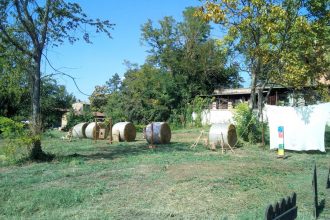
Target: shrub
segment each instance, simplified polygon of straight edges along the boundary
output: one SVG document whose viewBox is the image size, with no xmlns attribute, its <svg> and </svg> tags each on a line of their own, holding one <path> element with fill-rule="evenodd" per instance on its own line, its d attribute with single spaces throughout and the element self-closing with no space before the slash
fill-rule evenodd
<svg viewBox="0 0 330 220">
<path fill-rule="evenodd" d="M 21 123 L 22 122 L 17 122 L 9 118 L 4 117 L 0 117 L 0 137 L 3 141 L 4 144 L 2 150 L 5 156 L 0 158 L 5 158 L 9 162 L 15 162 L 24 157 L 26 157 L 31 147 L 33 142 L 34 142 L 41 137 L 37 136 L 32 136 L 29 130 L 25 128 L 25 124 Z"/>
<path fill-rule="evenodd" d="M 69 129 L 82 122 L 92 122 L 94 121 L 94 117 L 92 113 L 88 111 L 84 112 L 82 112 L 84 113 L 79 115 L 75 114 L 73 110 L 71 110 L 68 115 L 67 122 L 68 120 L 66 127 L 63 129 L 66 131 L 70 130 Z"/>
<path fill-rule="evenodd" d="M 251 143 L 254 143 L 261 142 L 261 136 L 262 124 L 258 121 L 257 117 L 249 107 L 247 103 L 241 103 L 236 106 L 234 116 L 234 120 L 236 127 L 238 135 L 240 138 Z"/>
<path fill-rule="evenodd" d="M 3 138 L 12 138 L 19 137 L 22 133 L 24 130 L 24 124 L 20 122 L 17 122 L 9 118 L 5 117 L 0 117 L 0 136 Z"/>
<path fill-rule="evenodd" d="M 208 98 L 203 98 L 198 96 L 194 98 L 191 104 L 188 104 L 186 112 L 187 112 L 187 116 L 188 120 L 189 121 L 197 127 L 202 127 L 202 114 L 203 110 L 208 109 L 209 105 L 213 100 L 214 99 Z M 196 121 L 193 121 L 192 116 L 193 111 L 197 116 L 195 120 Z"/>
</svg>

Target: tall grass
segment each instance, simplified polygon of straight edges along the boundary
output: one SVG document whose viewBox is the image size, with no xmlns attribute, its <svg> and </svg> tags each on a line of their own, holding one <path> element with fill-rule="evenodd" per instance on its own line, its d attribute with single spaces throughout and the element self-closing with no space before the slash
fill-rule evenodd
<svg viewBox="0 0 330 220">
<path fill-rule="evenodd" d="M 57 156 L 52 162 L 42 163 L 27 162 L 20 165 L 8 165 L 0 167 L 0 219 L 263 219 L 266 206 L 295 191 L 298 196 L 298 219 L 310 219 L 312 215 L 313 201 L 311 186 L 313 164 L 317 162 L 319 183 L 319 200 L 327 201 L 320 217 L 326 220 L 330 215 L 330 200 L 329 191 L 324 188 L 330 160 L 329 153 L 301 153 L 287 152 L 288 158 L 284 160 L 276 158 L 275 152 L 252 146 L 236 149 L 235 153 L 227 152 L 222 155 L 220 151 L 210 151 L 200 144 L 195 148 L 189 148 L 199 135 L 199 129 L 173 131 L 172 144 L 160 146 L 150 150 L 139 132 L 137 141 L 129 143 L 117 143 L 110 145 L 106 141 L 76 140 L 69 142 L 60 139 L 61 134 L 50 132 L 43 140 L 44 150 Z M 330 150 L 329 141 L 326 150 Z"/>
</svg>

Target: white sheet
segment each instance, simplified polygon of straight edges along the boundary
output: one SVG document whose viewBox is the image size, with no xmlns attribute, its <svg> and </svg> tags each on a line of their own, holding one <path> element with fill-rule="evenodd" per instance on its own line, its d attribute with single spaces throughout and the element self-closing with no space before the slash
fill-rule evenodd
<svg viewBox="0 0 330 220">
<path fill-rule="evenodd" d="M 265 110 L 267 117 L 269 125 L 270 133 L 270 149 L 277 149 L 279 141 L 278 134 L 278 126 L 284 126 L 284 149 L 297 151 L 316 150 L 320 151 L 325 152 L 324 140 L 325 128 L 327 120 L 330 114 L 330 103 L 325 103 L 323 104 L 306 106 L 302 107 L 287 107 L 267 105 L 265 106 Z"/>
</svg>

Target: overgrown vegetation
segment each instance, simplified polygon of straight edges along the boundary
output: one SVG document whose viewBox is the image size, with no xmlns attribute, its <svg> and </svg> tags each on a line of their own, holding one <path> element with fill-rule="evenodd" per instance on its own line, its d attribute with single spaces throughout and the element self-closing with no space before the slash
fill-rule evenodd
<svg viewBox="0 0 330 220">
<path fill-rule="evenodd" d="M 94 115 L 89 111 L 85 111 L 80 114 L 75 113 L 74 110 L 71 109 L 69 113 L 68 111 L 67 118 L 67 124 L 64 130 L 67 131 L 71 128 L 72 128 L 76 125 L 82 122 L 93 122 L 95 119 Z"/>
<path fill-rule="evenodd" d="M 40 139 L 40 137 L 31 135 L 27 127 L 28 125 L 24 124 L 20 122 L 17 122 L 9 118 L 4 117 L 0 117 L 0 139 L 2 143 L 0 146 L 1 147 L 4 155 L 1 155 L 1 159 L 10 163 L 10 164 L 14 164 L 18 162 L 24 158 L 28 156 L 28 150 L 35 139 Z"/>
<path fill-rule="evenodd" d="M 247 141 L 251 143 L 256 143 L 261 142 L 261 130 L 262 124 L 258 119 L 256 115 L 249 107 L 247 103 L 240 103 L 235 107 L 234 118 L 235 123 L 238 135 L 241 138 L 245 141 Z"/>
<path fill-rule="evenodd" d="M 173 17 L 165 17 L 157 23 L 150 20 L 143 24 L 141 30 L 141 40 L 148 48 L 148 56 L 144 64 L 140 66 L 126 61 L 127 70 L 124 74 L 124 79 L 121 80 L 116 74 L 104 84 L 106 85 L 96 86 L 94 93 L 90 98 L 93 109 L 103 110 L 115 121 L 119 121 L 126 120 L 141 124 L 146 124 L 152 121 L 169 121 L 176 126 L 185 126 L 185 124 L 191 122 L 191 114 L 188 114 L 187 109 L 190 106 L 196 106 L 194 110 L 199 112 L 203 110 L 196 107 L 205 107 L 204 105 L 197 106 L 194 99 L 199 97 L 199 95 L 207 95 L 212 93 L 215 88 L 222 87 L 231 88 L 240 86 L 242 82 L 236 65 L 228 65 L 228 60 L 232 52 L 219 45 L 210 35 L 211 28 L 210 24 L 195 16 L 194 17 L 195 8 L 187 8 L 183 13 L 183 22 L 177 22 Z"/>
<path fill-rule="evenodd" d="M 289 157 L 285 160 L 277 160 L 275 152 L 261 149 L 255 146 L 243 147 L 235 150 L 235 154 L 227 151 L 223 156 L 220 150 L 212 152 L 200 144 L 194 149 L 189 148 L 199 135 L 199 129 L 174 131 L 171 145 L 160 145 L 155 149 L 149 149 L 140 132 L 135 143 L 117 143 L 110 145 L 105 141 L 94 142 L 90 140 L 75 140 L 68 142 L 60 139 L 61 133 L 53 131 L 43 138 L 44 150 L 57 156 L 53 162 L 43 163 L 29 163 L 18 166 L 1 166 L 0 171 L 0 219 L 7 219 L 75 219 L 80 218 L 109 219 L 263 219 L 266 206 L 295 191 L 297 193 L 298 219 L 312 219 L 313 207 L 313 196 L 311 187 L 313 166 L 316 161 L 318 171 L 319 201 L 326 200 L 319 219 L 327 219 L 330 214 L 330 193 L 324 188 L 329 166 L 329 153 L 304 153 L 286 152 Z M 329 152 L 329 141 L 326 148 Z"/>
</svg>

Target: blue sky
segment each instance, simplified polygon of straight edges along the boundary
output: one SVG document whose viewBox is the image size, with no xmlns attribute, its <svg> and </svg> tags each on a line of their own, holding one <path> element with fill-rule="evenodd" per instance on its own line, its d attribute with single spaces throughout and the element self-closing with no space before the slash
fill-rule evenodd
<svg viewBox="0 0 330 220">
<path fill-rule="evenodd" d="M 92 94 L 96 85 L 103 85 L 113 74 L 118 73 L 121 77 L 127 68 L 123 65 L 124 59 L 134 63 L 143 64 L 147 55 L 146 51 L 148 48 L 140 44 L 141 33 L 140 28 L 148 19 L 156 22 L 166 16 L 172 16 L 178 21 L 182 21 L 182 12 L 186 7 L 193 6 L 198 6 L 202 4 L 197 0 L 127 0 L 123 1 L 117 0 L 81 0 L 77 2 L 81 5 L 85 13 L 92 18 L 99 18 L 104 20 L 108 20 L 116 25 L 112 31 L 112 39 L 107 38 L 105 34 L 92 34 L 92 38 L 93 44 L 87 44 L 81 41 L 71 45 L 67 43 L 58 47 L 52 48 L 49 47 L 45 52 L 53 66 L 64 72 L 69 74 L 76 78 L 76 81 L 82 91 L 87 94 Z M 84 101 L 88 100 L 88 96 L 81 94 L 76 88 L 70 78 L 58 76 L 56 78 L 60 84 L 65 85 L 69 93 L 73 93 L 77 98 Z M 49 65 L 43 65 L 43 71 L 48 74 L 53 72 Z"/>
</svg>

